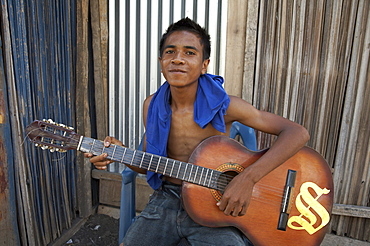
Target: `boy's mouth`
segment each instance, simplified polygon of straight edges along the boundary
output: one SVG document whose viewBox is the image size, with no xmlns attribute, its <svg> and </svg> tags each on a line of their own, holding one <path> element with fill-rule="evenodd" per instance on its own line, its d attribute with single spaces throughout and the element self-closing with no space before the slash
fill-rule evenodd
<svg viewBox="0 0 370 246">
<path fill-rule="evenodd" d="M 172 69 L 170 70 L 169 71 L 169 72 L 174 73 L 186 73 L 186 71 L 179 69 Z"/>
</svg>

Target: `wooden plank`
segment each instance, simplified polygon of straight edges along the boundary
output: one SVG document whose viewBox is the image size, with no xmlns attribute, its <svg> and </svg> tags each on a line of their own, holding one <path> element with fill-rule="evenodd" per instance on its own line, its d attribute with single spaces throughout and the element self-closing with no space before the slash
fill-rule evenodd
<svg viewBox="0 0 370 246">
<path fill-rule="evenodd" d="M 122 182 L 115 180 L 104 179 L 100 179 L 99 186 L 99 203 L 111 206 L 120 207 L 120 202 L 121 192 Z"/>
<path fill-rule="evenodd" d="M 100 192 L 99 201 L 100 203 L 112 206 L 116 206 L 116 207 L 120 206 L 119 202 L 120 202 L 121 193 L 120 193 L 122 182 L 122 177 L 120 173 L 113 173 L 101 170 L 94 169 L 92 172 L 92 178 L 100 180 Z M 135 192 L 136 200 L 136 211 L 142 211 L 146 205 L 149 200 L 150 195 L 153 193 L 153 189 L 148 185 L 144 176 L 138 175 L 136 179 L 136 194 Z"/>
<path fill-rule="evenodd" d="M 255 61 L 257 49 L 256 47 L 257 39 L 258 23 L 258 19 L 259 1 L 249 0 L 247 3 L 247 11 L 246 28 L 245 47 L 244 64 L 243 77 L 242 98 L 248 102 L 252 104 L 253 102 L 253 93 L 255 72 L 256 60 Z M 236 81 L 232 83 L 237 83 Z"/>
<path fill-rule="evenodd" d="M 287 54 L 286 49 L 287 44 L 286 40 L 288 39 L 288 34 L 287 30 L 289 29 L 287 21 L 287 15 L 290 14 L 286 11 L 288 2 L 286 0 L 278 5 L 277 15 L 281 17 L 277 21 L 277 28 L 278 30 L 276 35 L 277 37 L 275 48 L 277 50 L 275 51 L 276 57 L 274 67 L 275 72 L 274 73 L 274 77 L 272 80 L 276 81 L 275 91 L 274 96 L 272 108 L 272 112 L 273 112 L 282 116 L 283 107 L 281 107 L 281 102 L 284 95 L 281 93 L 284 83 L 281 82 L 286 81 L 282 78 L 285 75 L 284 62 L 286 59 Z"/>
<path fill-rule="evenodd" d="M 120 173 L 115 173 L 102 170 L 93 169 L 92 172 L 92 178 L 97 179 L 99 179 L 99 204 L 108 205 L 108 207 L 115 206 L 113 207 L 120 208 L 121 193 L 122 181 L 122 177 Z"/>
<path fill-rule="evenodd" d="M 319 93 L 317 99 L 321 102 L 318 106 L 316 118 L 318 119 L 317 127 L 318 126 L 320 130 L 316 134 L 315 148 L 321 153 L 325 153 L 325 149 L 326 145 L 324 143 L 328 143 L 328 136 L 327 132 L 330 127 L 327 123 L 328 115 L 331 115 L 331 111 L 332 109 L 331 104 L 333 95 L 335 91 L 332 87 L 336 78 L 336 70 L 338 53 L 336 52 L 339 45 L 340 45 L 338 41 L 339 25 L 341 19 L 342 5 L 343 1 L 335 1 L 330 11 L 331 17 L 329 20 L 330 22 L 330 26 L 328 26 L 328 31 L 329 35 L 326 41 L 326 46 L 324 46 L 326 52 L 325 55 L 325 60 L 323 66 L 324 68 L 322 72 L 323 77 L 321 78 L 323 82 L 320 88 Z"/>
<path fill-rule="evenodd" d="M 369 242 L 362 241 L 346 237 L 334 235 L 332 234 L 326 234 L 326 235 L 322 243 L 321 242 L 321 246 L 363 246 L 369 246 L 370 244 Z"/>
<path fill-rule="evenodd" d="M 92 178 L 97 179 L 104 179 L 120 181 L 121 183 L 122 179 L 122 175 L 120 173 L 110 172 L 103 170 L 93 169 L 92 172 Z"/>
<path fill-rule="evenodd" d="M 76 74 L 76 114 L 77 132 L 83 135 L 91 136 L 90 116 L 89 115 L 90 110 L 88 96 L 88 83 L 89 79 L 88 74 L 89 69 L 88 38 L 88 20 L 89 0 L 77 1 L 76 13 L 77 19 L 77 56 L 76 67 L 78 68 Z M 91 182 L 91 164 L 88 159 L 84 158 L 82 153 L 79 153 L 77 160 L 78 173 L 77 186 L 78 208 L 81 217 L 85 218 L 91 214 L 92 205 Z"/>
<path fill-rule="evenodd" d="M 358 173 L 361 172 L 362 167 L 362 163 L 355 162 L 357 154 L 353 147 L 358 145 L 358 137 L 359 121 L 360 117 L 358 109 L 361 104 L 364 90 L 363 89 L 366 81 L 358 81 L 358 73 L 361 66 L 362 52 L 361 48 L 362 36 L 360 35 L 354 35 L 352 47 L 350 66 L 348 79 L 348 88 L 346 102 L 349 108 L 345 108 L 346 112 L 344 118 L 350 121 L 343 123 L 347 128 L 345 129 L 348 136 L 344 141 L 346 143 L 343 155 L 343 159 L 344 163 L 342 171 L 343 173 L 342 179 L 338 191 L 339 191 L 337 201 L 344 204 L 352 204 L 356 202 L 355 196 L 357 196 L 357 190 L 355 193 L 351 192 L 352 187 L 358 183 L 356 181 Z M 347 234 L 352 228 L 351 219 L 347 217 L 339 217 L 337 231 L 339 235 Z M 363 21 L 367 21 L 362 18 L 351 17 L 356 20 L 354 33 L 360 33 L 363 28 Z M 363 16 L 365 13 L 364 2 L 359 2 L 360 4 L 357 9 L 356 16 Z"/>
<path fill-rule="evenodd" d="M 332 214 L 337 215 L 349 216 L 354 217 L 366 218 L 370 218 L 370 207 L 361 206 L 353 205 L 335 204 L 333 205 Z"/>
<path fill-rule="evenodd" d="M 356 25 L 357 33 L 361 33 L 358 39 L 358 54 L 356 70 L 356 76 L 357 86 L 356 99 L 354 107 L 354 116 L 352 129 L 351 129 L 356 136 L 351 136 L 353 139 L 353 144 L 349 146 L 356 145 L 356 150 L 349 148 L 354 152 L 353 163 L 353 172 L 351 176 L 350 186 L 348 191 L 350 202 L 350 204 L 365 204 L 369 205 L 369 192 L 365 193 L 369 189 L 362 184 L 369 183 L 369 176 L 364 176 L 364 171 L 368 168 L 369 162 L 365 162 L 369 155 L 369 134 L 367 137 L 365 132 L 369 132 L 368 127 L 361 124 L 365 123 L 369 124 L 369 115 L 368 111 L 369 95 L 365 93 L 370 91 L 368 72 L 370 51 L 369 53 L 368 39 L 370 41 L 370 20 L 369 16 L 370 6 L 361 1 L 358 6 L 359 11 L 358 14 L 362 18 L 358 18 Z M 355 218 L 353 221 L 348 234 L 350 237 L 354 237 L 366 240 L 370 240 L 370 235 L 364 231 L 366 221 L 361 218 Z"/>
<path fill-rule="evenodd" d="M 108 42 L 109 38 L 108 17 L 108 0 L 99 0 L 100 18 L 100 25 L 101 35 L 100 33 L 101 41 L 101 54 L 102 64 L 101 69 L 102 67 L 102 81 L 104 93 L 104 99 L 103 104 L 105 108 L 105 113 L 104 118 L 108 120 Z M 108 122 L 105 122 L 106 126 L 106 130 L 107 132 L 108 126 Z M 108 132 L 104 133 L 108 134 Z"/>
<path fill-rule="evenodd" d="M 225 78 L 225 89 L 229 94 L 241 97 L 242 91 L 242 86 L 243 76 L 242 72 L 244 67 L 244 61 L 245 37 L 246 33 L 245 29 L 246 25 L 247 3 L 249 1 L 241 0 L 236 0 L 234 1 L 228 1 L 228 13 L 227 32 L 227 36 L 232 38 L 227 39 L 226 47 Z"/>
<path fill-rule="evenodd" d="M 97 139 L 103 139 L 107 136 L 108 132 L 107 127 L 107 106 L 106 102 L 107 98 L 107 85 L 103 83 L 107 83 L 107 80 L 103 80 L 103 66 L 101 44 L 101 37 L 100 14 L 100 7 L 99 0 L 90 0 L 91 27 L 92 31 L 92 48 L 93 58 L 94 84 L 95 88 L 94 92 L 95 102 L 96 102 L 95 107 L 97 118 L 96 116 Z"/>
<path fill-rule="evenodd" d="M 317 5 L 310 10 L 310 11 L 314 12 L 314 16 L 313 16 L 311 21 L 308 25 L 314 25 L 311 35 L 311 46 L 309 47 L 310 51 L 310 64 L 311 64 L 309 73 L 310 75 L 311 81 L 307 80 L 308 88 L 306 98 L 310 102 L 315 102 L 316 98 L 316 93 L 318 89 L 319 80 L 320 72 L 320 58 L 322 46 L 322 42 L 325 10 L 325 2 L 322 1 L 318 1 Z M 316 113 L 316 105 L 311 103 L 312 104 L 303 111 L 305 111 L 303 124 L 309 131 L 313 133 L 316 129 L 315 125 Z M 314 142 L 314 138 L 311 139 L 309 144 Z"/>
</svg>

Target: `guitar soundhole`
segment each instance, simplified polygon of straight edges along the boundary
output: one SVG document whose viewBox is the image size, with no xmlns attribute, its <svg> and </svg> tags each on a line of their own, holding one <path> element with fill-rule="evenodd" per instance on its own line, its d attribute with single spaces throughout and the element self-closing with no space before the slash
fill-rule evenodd
<svg viewBox="0 0 370 246">
<path fill-rule="evenodd" d="M 222 195 L 226 187 L 230 182 L 238 173 L 235 171 L 229 171 L 222 173 L 219 178 L 217 184 L 217 189 Z"/>
<path fill-rule="evenodd" d="M 220 200 L 224 191 L 226 187 L 230 182 L 236 175 L 244 170 L 244 169 L 241 165 L 234 163 L 225 163 L 217 168 L 218 171 L 222 172 L 217 181 L 216 185 L 217 189 L 211 189 L 211 192 L 214 198 L 218 201 Z"/>
</svg>

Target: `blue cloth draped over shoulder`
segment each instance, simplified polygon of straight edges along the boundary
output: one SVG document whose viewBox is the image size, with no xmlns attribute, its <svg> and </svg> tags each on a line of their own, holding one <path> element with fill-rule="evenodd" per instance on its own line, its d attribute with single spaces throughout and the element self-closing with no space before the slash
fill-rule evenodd
<svg viewBox="0 0 370 246">
<path fill-rule="evenodd" d="M 198 86 L 196 98 L 194 105 L 194 120 L 201 128 L 205 128 L 210 122 L 216 130 L 226 133 L 226 128 L 224 120 L 224 116 L 229 105 L 230 101 L 229 97 L 222 86 L 224 81 L 222 77 L 210 74 L 205 74 L 200 76 L 198 82 Z M 167 145 L 170 128 L 172 111 L 170 105 L 170 86 L 166 81 L 157 91 L 154 95 L 149 106 L 148 111 L 146 129 L 146 152 L 166 157 L 167 155 Z M 147 170 L 147 182 L 154 190 L 158 189 L 162 183 L 162 175 Z"/>
</svg>

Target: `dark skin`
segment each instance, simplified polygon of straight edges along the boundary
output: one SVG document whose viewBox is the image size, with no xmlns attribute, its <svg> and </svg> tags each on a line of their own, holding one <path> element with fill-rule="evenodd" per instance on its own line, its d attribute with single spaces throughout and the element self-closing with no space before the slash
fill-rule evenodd
<svg viewBox="0 0 370 246">
<path fill-rule="evenodd" d="M 193 33 L 186 31 L 176 31 L 167 38 L 164 51 L 159 60 L 163 75 L 170 85 L 172 118 L 168 142 L 168 157 L 174 159 L 186 162 L 197 145 L 206 138 L 216 135 L 228 135 L 232 122 L 238 121 L 255 129 L 278 136 L 275 142 L 265 154 L 257 161 L 235 177 L 228 185 L 221 200 L 217 204 L 220 210 L 227 215 L 236 216 L 245 216 L 251 197 L 254 184 L 275 168 L 288 159 L 303 147 L 309 138 L 307 130 L 303 127 L 285 118 L 266 112 L 258 110 L 246 101 L 234 96 L 230 96 L 230 104 L 224 117 L 227 129 L 226 133 L 219 132 L 210 124 L 204 129 L 200 128 L 194 121 L 193 116 L 194 106 L 199 76 L 205 73 L 209 63 L 209 59 L 203 60 L 203 48 L 198 37 Z M 107 155 L 92 156 L 92 154 L 85 154 L 98 169 L 104 169 L 112 162 L 106 159 Z M 122 142 L 112 137 L 106 137 L 105 142 L 106 148 L 111 144 L 123 145 Z M 152 95 L 144 101 L 144 124 L 146 127 L 146 118 Z M 174 183 L 181 184 L 181 180 L 165 177 L 165 179 Z M 140 173 L 147 173 L 144 169 L 129 167 Z"/>
</svg>

